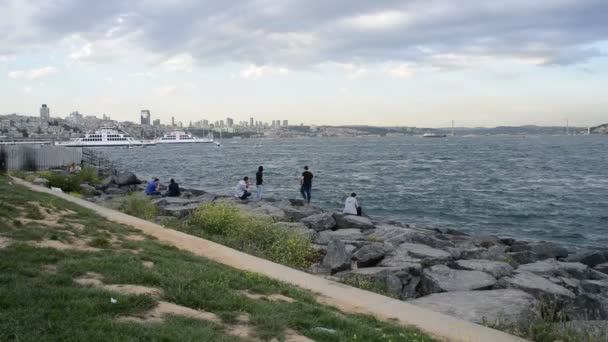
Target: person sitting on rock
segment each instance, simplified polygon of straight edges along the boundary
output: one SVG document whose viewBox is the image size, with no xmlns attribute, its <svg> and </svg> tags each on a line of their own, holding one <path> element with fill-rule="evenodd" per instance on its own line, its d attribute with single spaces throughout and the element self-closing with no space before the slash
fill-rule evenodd
<svg viewBox="0 0 608 342">
<path fill-rule="evenodd" d="M 361 207 L 360 207 L 356 198 L 357 194 L 353 192 L 350 196 L 346 199 L 345 204 L 343 211 L 344 214 L 349 214 L 354 215 L 361 216 L 362 212 Z"/>
<path fill-rule="evenodd" d="M 174 179 L 170 179 L 170 183 L 168 187 L 168 192 L 167 190 L 166 196 L 171 197 L 178 197 L 182 194 L 181 193 L 178 183 L 176 183 Z"/>
<path fill-rule="evenodd" d="M 160 185 L 159 180 L 158 178 L 154 178 L 153 180 L 149 182 L 145 190 L 145 194 L 151 196 L 157 195 L 161 195 L 160 190 L 159 192 Z"/>
<path fill-rule="evenodd" d="M 249 179 L 246 175 L 242 180 L 239 181 L 235 189 L 235 197 L 240 198 L 238 199 L 244 200 L 253 194 L 249 191 Z"/>
</svg>

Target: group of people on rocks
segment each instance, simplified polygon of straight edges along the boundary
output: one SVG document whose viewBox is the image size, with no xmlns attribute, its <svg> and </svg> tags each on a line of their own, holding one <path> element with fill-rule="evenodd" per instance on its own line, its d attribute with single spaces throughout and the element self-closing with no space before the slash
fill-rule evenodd
<svg viewBox="0 0 608 342">
<path fill-rule="evenodd" d="M 171 197 L 176 197 L 180 195 L 179 185 L 172 178 L 165 194 L 160 193 L 160 183 L 158 178 L 153 178 L 146 187 L 145 194 L 152 196 L 159 195 Z M 310 205 L 312 190 L 312 184 L 314 176 L 308 166 L 304 166 L 304 170 L 300 178 L 300 192 L 305 202 Z M 253 193 L 250 189 L 249 177 L 247 176 L 237 182 L 234 193 L 235 197 L 241 200 L 245 200 L 252 196 Z M 346 200 L 344 206 L 343 213 L 360 216 L 362 215 L 362 210 L 357 200 L 356 193 L 353 192 Z M 256 200 L 262 200 L 264 192 L 264 170 L 263 166 L 259 166 L 255 176 L 256 178 L 256 189 L 255 196 Z"/>
</svg>

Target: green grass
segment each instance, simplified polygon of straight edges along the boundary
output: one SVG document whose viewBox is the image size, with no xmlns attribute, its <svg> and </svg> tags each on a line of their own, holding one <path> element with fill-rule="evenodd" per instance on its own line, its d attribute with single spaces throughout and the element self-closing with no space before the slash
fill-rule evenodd
<svg viewBox="0 0 608 342">
<path fill-rule="evenodd" d="M 127 196 L 117 199 L 118 203 L 116 209 L 121 211 L 127 214 L 145 219 L 150 220 L 154 219 L 157 214 L 157 208 L 148 197 L 141 193 L 132 193 Z"/>
<path fill-rule="evenodd" d="M 8 246 L 0 249 L 0 340 L 5 341 L 235 341 L 244 340 L 229 335 L 226 330 L 239 314 L 248 313 L 255 338 L 260 340 L 283 339 L 285 330 L 290 329 L 317 341 L 433 341 L 420 332 L 377 320 L 368 316 L 347 314 L 319 304 L 310 293 L 254 273 L 240 271 L 191 254 L 148 238 L 142 241 L 130 241 L 126 236 L 139 233 L 130 227 L 109 222 L 90 211 L 47 194 L 35 193 L 18 186 L 8 186 L 6 178 L 0 177 L 0 191 L 3 195 L 0 205 L 0 237 L 14 240 Z M 215 313 L 224 320 L 222 324 L 173 316 L 160 323 L 149 324 L 123 323 L 116 321 L 117 317 L 141 314 L 154 307 L 158 299 L 145 295 L 123 295 L 96 288 L 80 286 L 72 280 L 88 272 L 100 273 L 107 284 L 135 284 L 160 288 L 163 292 L 161 300 Z M 69 209 L 75 213 L 62 216 L 59 224 L 44 226 L 34 222 L 18 227 L 13 225 L 14 220 L 26 214 L 11 208 L 24 207 L 27 202 L 37 202 L 52 211 Z M 53 238 L 68 242 L 77 239 L 87 240 L 101 251 L 60 250 L 34 247 L 29 239 L 39 241 Z M 241 294 L 242 290 L 262 294 L 282 294 L 297 300 L 293 303 L 251 299 Z M 315 327 L 334 329 L 336 334 L 320 332 Z M 149 269 L 142 265 L 142 261 L 152 261 L 155 265 Z M 53 266 L 56 272 L 48 272 L 49 264 Z M 110 297 L 119 300 L 116 304 L 110 303 Z"/>
</svg>

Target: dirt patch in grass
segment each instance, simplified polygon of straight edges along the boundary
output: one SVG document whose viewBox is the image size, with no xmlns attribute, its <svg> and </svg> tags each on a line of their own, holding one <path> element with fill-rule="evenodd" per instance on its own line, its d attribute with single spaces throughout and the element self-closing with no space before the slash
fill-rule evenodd
<svg viewBox="0 0 608 342">
<path fill-rule="evenodd" d="M 134 241 L 143 241 L 147 238 L 145 236 L 141 235 L 128 235 L 124 238 L 127 240 Z"/>
<path fill-rule="evenodd" d="M 49 264 L 41 267 L 42 272 L 49 274 L 55 274 L 58 272 L 58 268 L 57 265 Z"/>
<path fill-rule="evenodd" d="M 101 249 L 95 247 L 89 246 L 85 240 L 74 238 L 68 243 L 57 240 L 46 240 L 38 242 L 32 243 L 35 247 L 44 248 L 52 248 L 60 250 L 68 250 L 73 249 L 71 250 L 88 251 L 100 251 Z"/>
<path fill-rule="evenodd" d="M 11 244 L 13 240 L 0 236 L 0 249 L 4 248 Z"/>
<path fill-rule="evenodd" d="M 296 301 L 292 298 L 279 294 L 264 295 L 258 294 L 254 294 L 247 291 L 239 291 L 239 293 L 251 299 L 258 300 L 280 301 L 285 301 L 283 302 L 292 303 Z"/>
<path fill-rule="evenodd" d="M 84 276 L 73 280 L 80 285 L 89 286 L 99 288 L 109 291 L 114 292 L 125 295 L 150 295 L 154 297 L 160 297 L 162 293 L 162 290 L 157 288 L 143 286 L 139 285 L 125 284 L 104 284 L 102 280 L 103 278 L 102 276 L 96 273 L 89 272 Z"/>
<path fill-rule="evenodd" d="M 154 263 L 151 261 L 144 261 L 143 260 L 142 265 L 145 267 L 149 269 L 153 268 L 154 267 Z"/>
<path fill-rule="evenodd" d="M 20 216 L 15 220 L 20 222 L 21 225 L 25 225 L 32 222 L 39 223 L 51 227 L 65 227 L 65 223 L 61 222 L 65 216 L 73 215 L 77 214 L 73 211 L 68 209 L 57 210 L 42 206 L 40 203 L 34 201 L 30 201 L 25 204 L 25 207 L 17 207 L 24 216 Z M 79 224 L 81 228 L 85 228 L 81 224 L 69 222 L 73 225 L 77 227 Z"/>
<path fill-rule="evenodd" d="M 315 341 L 305 336 L 298 334 L 296 331 L 289 329 L 285 331 L 285 342 L 313 342 Z M 278 341 L 276 339 L 272 341 Z"/>
<path fill-rule="evenodd" d="M 121 317 L 117 319 L 120 322 L 151 323 L 159 323 L 163 322 L 165 317 L 171 315 L 180 316 L 189 318 L 221 323 L 221 319 L 216 315 L 212 313 L 193 309 L 172 303 L 163 301 L 159 301 L 156 307 L 140 316 L 129 316 Z"/>
</svg>

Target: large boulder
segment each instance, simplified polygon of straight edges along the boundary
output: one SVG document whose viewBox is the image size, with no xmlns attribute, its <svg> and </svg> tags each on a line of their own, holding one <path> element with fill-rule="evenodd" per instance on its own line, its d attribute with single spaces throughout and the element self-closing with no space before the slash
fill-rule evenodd
<svg viewBox="0 0 608 342">
<path fill-rule="evenodd" d="M 554 243 L 548 242 L 535 242 L 531 243 L 523 242 L 516 242 L 510 247 L 512 252 L 530 251 L 536 255 L 539 259 L 554 258 L 566 258 L 569 253 L 567 249 Z"/>
<path fill-rule="evenodd" d="M 333 229 L 336 225 L 336 221 L 334 218 L 332 213 L 320 213 L 303 218 L 299 221 L 305 224 L 310 228 L 315 230 L 319 232 L 321 231 Z"/>
<path fill-rule="evenodd" d="M 160 215 L 167 216 L 172 216 L 178 218 L 182 218 L 187 217 L 191 213 L 197 209 L 201 206 L 197 203 L 190 203 L 192 204 L 185 205 L 169 206 L 159 209 Z"/>
<path fill-rule="evenodd" d="M 472 270 L 485 272 L 491 275 L 496 278 L 502 278 L 500 277 L 511 275 L 513 272 L 513 268 L 508 264 L 504 262 L 485 260 L 475 259 L 470 260 L 460 260 L 456 262 L 456 266 L 461 269 L 466 270 Z"/>
<path fill-rule="evenodd" d="M 593 269 L 599 272 L 606 274 L 608 274 L 608 262 L 604 263 L 602 263 L 597 265 L 593 267 Z"/>
<path fill-rule="evenodd" d="M 580 336 L 578 337 L 583 338 L 585 342 L 590 341 L 608 341 L 608 321 L 602 320 L 593 320 L 588 318 L 584 319 L 570 321 L 566 322 L 554 323 L 552 327 L 558 336 L 570 337 Z M 562 340 L 574 340 L 569 338 L 565 338 Z"/>
<path fill-rule="evenodd" d="M 367 241 L 366 236 L 358 229 L 342 229 L 344 230 L 331 231 L 327 230 L 325 231 L 319 232 L 314 242 L 321 245 L 325 245 L 329 244 L 330 240 L 335 239 L 347 241 Z"/>
<path fill-rule="evenodd" d="M 127 172 L 125 173 L 120 173 L 114 176 L 113 177 L 113 182 L 117 185 L 122 187 L 123 186 L 135 185 L 143 183 L 142 182 L 142 181 L 138 179 L 136 175 L 133 173 Z"/>
<path fill-rule="evenodd" d="M 96 189 L 104 191 L 113 184 L 114 184 L 114 177 L 110 176 L 104 178 L 100 183 L 96 185 Z"/>
<path fill-rule="evenodd" d="M 118 196 L 124 196 L 128 194 L 128 190 L 114 187 L 109 187 L 104 191 L 107 195 Z"/>
<path fill-rule="evenodd" d="M 162 198 L 157 198 L 151 201 L 156 205 L 156 206 L 162 208 L 162 207 L 173 206 L 181 206 L 190 204 L 195 203 L 197 203 L 197 201 L 188 198 L 176 197 L 160 197 Z"/>
<path fill-rule="evenodd" d="M 386 252 L 383 243 L 371 243 L 366 245 L 365 245 L 358 249 L 353 253 L 352 259 L 357 262 L 358 267 L 368 267 L 376 265 L 384 256 Z"/>
<path fill-rule="evenodd" d="M 536 314 L 534 310 L 537 305 L 536 299 L 532 296 L 522 291 L 509 289 L 511 290 L 466 291 L 439 293 L 420 298 L 409 302 L 414 305 L 426 308 L 475 323 L 484 324 L 491 324 L 509 326 L 519 326 L 524 327 L 535 318 Z"/>
<path fill-rule="evenodd" d="M 255 214 L 265 216 L 269 216 L 274 219 L 282 221 L 286 219 L 287 217 L 285 213 L 282 209 L 276 207 L 268 204 L 263 204 L 262 206 L 256 207 L 249 211 Z"/>
<path fill-rule="evenodd" d="M 479 271 L 455 270 L 443 265 L 436 265 L 424 270 L 422 274 L 420 290 L 422 295 L 441 292 L 462 291 L 489 289 L 496 284 L 496 279 L 487 273 Z"/>
<path fill-rule="evenodd" d="M 351 254 L 347 251 L 346 246 L 342 241 L 336 239 L 332 239 L 328 244 L 326 254 L 322 262 L 322 265 L 331 270 L 332 275 L 337 272 L 349 269 L 351 261 Z"/>
<path fill-rule="evenodd" d="M 592 250 L 583 250 L 574 254 L 570 254 L 564 261 L 571 262 L 578 262 L 586 265 L 590 267 L 594 267 L 607 261 L 606 257 L 602 251 Z"/>
<path fill-rule="evenodd" d="M 564 277 L 573 277 L 579 279 L 583 279 L 589 276 L 589 267 L 577 262 L 561 262 L 554 259 L 547 259 L 540 261 L 520 266 L 516 269 L 520 272 L 527 272 L 545 276 L 551 276 L 555 277 L 559 276 Z"/>
<path fill-rule="evenodd" d="M 400 299 L 414 298 L 416 294 L 414 288 L 418 285 L 421 268 L 420 264 L 409 264 L 401 267 L 376 267 L 362 268 L 355 270 L 341 272 L 335 275 L 347 283 L 359 283 L 364 282 L 367 284 L 374 284 L 389 295 Z"/>
<path fill-rule="evenodd" d="M 535 274 L 527 272 L 521 272 L 509 277 L 504 277 L 499 280 L 500 285 L 505 288 L 512 288 L 521 290 L 530 293 L 538 298 L 546 299 L 547 297 L 552 298 L 557 298 L 561 299 L 574 298 L 575 294 L 571 291 L 544 278 Z"/>
<path fill-rule="evenodd" d="M 294 232 L 300 235 L 304 236 L 313 241 L 316 236 L 316 231 L 307 227 L 307 226 L 302 223 L 296 222 L 278 222 L 273 225 L 276 227 Z"/>
<path fill-rule="evenodd" d="M 298 221 L 306 217 L 322 213 L 323 212 L 321 208 L 317 206 L 313 205 L 307 205 L 301 200 L 296 200 L 293 199 L 289 200 L 283 200 L 273 203 L 273 205 L 283 210 L 286 214 L 288 219 L 292 221 Z"/>
<path fill-rule="evenodd" d="M 403 263 L 416 262 L 421 262 L 425 265 L 431 265 L 448 262 L 451 258 L 451 254 L 442 250 L 436 249 L 425 245 L 408 243 L 406 242 L 401 244 L 386 255 L 380 265 L 383 266 L 398 266 Z"/>
<path fill-rule="evenodd" d="M 374 236 L 383 241 L 389 243 L 396 245 L 406 242 L 424 244 L 436 248 L 443 248 L 454 247 L 454 243 L 448 240 L 440 238 L 443 237 L 432 231 L 421 229 L 402 227 L 391 225 L 382 224 L 377 226 L 374 231 Z"/>
<path fill-rule="evenodd" d="M 374 226 L 372 222 L 369 218 L 362 216 L 351 215 L 339 213 L 334 213 L 333 215 L 336 222 L 336 229 L 347 229 L 351 228 L 364 229 L 364 230 L 369 229 L 374 229 Z"/>
</svg>

